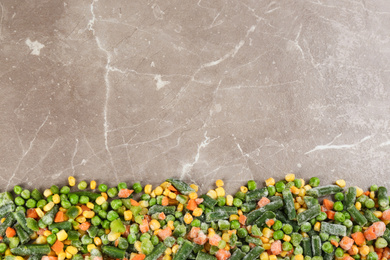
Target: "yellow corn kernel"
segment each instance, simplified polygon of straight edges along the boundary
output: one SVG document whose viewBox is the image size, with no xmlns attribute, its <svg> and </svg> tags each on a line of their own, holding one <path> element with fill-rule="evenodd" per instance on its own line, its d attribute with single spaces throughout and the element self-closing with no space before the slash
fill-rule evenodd
<svg viewBox="0 0 390 260">
<path fill-rule="evenodd" d="M 238 210 L 238 214 L 239 216 L 243 215 L 243 213 L 241 209 Z"/>
<path fill-rule="evenodd" d="M 171 191 L 168 189 L 166 189 L 163 191 L 163 195 L 168 196 Z"/>
<path fill-rule="evenodd" d="M 371 244 L 369 247 L 370 252 L 375 252 L 374 248 Z"/>
<path fill-rule="evenodd" d="M 270 229 L 266 227 L 264 227 L 262 232 L 264 237 L 270 238 L 271 236 L 272 238 L 273 233 L 274 232 Z"/>
<path fill-rule="evenodd" d="M 105 233 L 107 236 L 110 232 L 110 229 L 105 229 Z"/>
<path fill-rule="evenodd" d="M 81 215 L 82 216 L 78 216 L 75 220 L 80 223 L 82 223 L 86 222 L 86 218 L 85 217 Z"/>
<path fill-rule="evenodd" d="M 156 220 L 156 219 L 152 219 L 154 220 L 151 220 L 149 224 L 150 228 L 154 231 L 158 229 L 160 229 L 161 225 L 160 225 L 159 221 Z"/>
<path fill-rule="evenodd" d="M 283 237 L 283 240 L 287 242 L 290 242 L 291 238 L 290 236 L 285 234 Z"/>
<path fill-rule="evenodd" d="M 94 242 L 96 246 L 100 246 L 102 243 L 101 239 L 99 239 L 101 238 L 96 236 L 94 239 Z"/>
<path fill-rule="evenodd" d="M 43 195 L 46 197 L 48 197 L 54 194 L 52 192 L 50 189 L 46 189 L 46 191 L 45 189 Z"/>
<path fill-rule="evenodd" d="M 356 188 L 356 193 L 357 191 L 356 196 L 356 197 L 360 197 L 363 193 L 363 189 L 359 188 L 360 187 L 355 186 Z"/>
<path fill-rule="evenodd" d="M 368 254 L 370 251 L 369 247 L 367 245 L 363 245 L 363 246 L 359 248 L 359 251 L 360 255 L 364 256 L 368 255 Z"/>
<path fill-rule="evenodd" d="M 230 235 L 228 233 L 224 233 L 222 236 L 222 240 L 226 241 L 224 242 L 229 242 L 230 238 Z"/>
<path fill-rule="evenodd" d="M 142 208 L 147 208 L 149 204 L 148 205 L 148 201 L 142 200 L 143 201 L 139 201 L 139 206 Z"/>
<path fill-rule="evenodd" d="M 76 206 L 76 207 L 78 210 L 78 215 L 81 215 L 83 212 L 82 208 L 80 206 Z"/>
<path fill-rule="evenodd" d="M 290 189 L 290 190 L 294 195 L 298 195 L 300 191 L 300 189 L 294 186 L 293 185 Z"/>
<path fill-rule="evenodd" d="M 146 215 L 148 212 L 149 211 L 148 208 L 141 208 L 141 210 L 139 214 L 142 215 Z"/>
<path fill-rule="evenodd" d="M 358 209 L 356 210 L 361 210 L 361 206 L 362 206 L 360 202 L 356 202 L 355 205 L 355 207 Z"/>
<path fill-rule="evenodd" d="M 167 188 L 172 185 L 172 184 L 168 182 L 164 182 L 159 186 L 161 186 L 163 190 Z"/>
<path fill-rule="evenodd" d="M 224 250 L 229 251 L 231 249 L 229 245 L 230 244 L 227 244 L 224 249 Z"/>
<path fill-rule="evenodd" d="M 55 205 L 54 202 L 50 201 L 52 202 L 50 202 L 43 207 L 43 210 L 46 211 L 46 212 L 51 210 L 54 206 Z"/>
<path fill-rule="evenodd" d="M 261 236 L 260 238 L 263 243 L 269 243 L 269 238 L 265 237 L 266 236 Z"/>
<path fill-rule="evenodd" d="M 135 249 L 139 252 L 143 251 L 141 249 L 141 241 L 136 241 L 134 245 Z"/>
<path fill-rule="evenodd" d="M 195 192 L 198 192 L 199 188 L 196 184 L 192 184 L 189 186 L 195 190 Z"/>
<path fill-rule="evenodd" d="M 198 198 L 198 196 L 196 192 L 192 192 L 188 195 L 190 199 L 194 199 Z"/>
<path fill-rule="evenodd" d="M 94 209 L 94 204 L 91 202 L 87 202 L 86 206 L 90 209 Z"/>
<path fill-rule="evenodd" d="M 16 260 L 24 260 L 24 258 L 20 256 L 16 256 L 16 257 L 12 259 Z"/>
<path fill-rule="evenodd" d="M 49 230 L 45 230 L 43 233 L 43 235 L 47 237 L 47 236 L 51 235 L 51 231 Z"/>
<path fill-rule="evenodd" d="M 70 259 L 74 256 L 73 255 L 66 251 L 65 253 L 66 255 L 66 259 Z"/>
<path fill-rule="evenodd" d="M 301 205 L 303 205 L 305 203 L 302 197 L 298 197 L 295 199 L 297 200 L 295 201 Z M 303 188 L 302 190 L 304 190 Z"/>
<path fill-rule="evenodd" d="M 306 190 L 303 188 L 302 187 L 299 191 L 298 196 L 303 197 L 306 195 Z"/>
<path fill-rule="evenodd" d="M 260 254 L 260 260 L 269 260 L 268 253 L 266 252 L 264 252 Z"/>
<path fill-rule="evenodd" d="M 131 220 L 133 216 L 133 215 L 132 211 L 128 210 L 127 210 L 125 211 L 124 212 L 124 219 L 127 221 Z"/>
<path fill-rule="evenodd" d="M 320 222 L 316 222 L 313 229 L 318 232 L 319 232 L 321 227 L 321 223 Z"/>
<path fill-rule="evenodd" d="M 84 211 L 83 214 L 84 217 L 87 218 L 93 218 L 95 216 L 95 212 L 93 211 Z"/>
<path fill-rule="evenodd" d="M 183 210 L 184 206 L 183 204 L 179 204 L 177 207 L 177 211 L 181 212 Z"/>
<path fill-rule="evenodd" d="M 177 244 L 172 247 L 172 251 L 175 255 L 176 254 L 179 248 L 179 244 L 178 246 Z"/>
<path fill-rule="evenodd" d="M 4 222 L 6 218 L 2 218 L 1 221 L 2 224 Z"/>
<path fill-rule="evenodd" d="M 269 260 L 277 260 L 277 256 L 275 255 L 269 255 Z"/>
<path fill-rule="evenodd" d="M 192 222 L 193 218 L 191 214 L 187 213 L 186 213 L 184 217 L 184 221 L 186 224 L 190 224 Z"/>
<path fill-rule="evenodd" d="M 5 256 L 12 255 L 11 250 L 10 252 L 10 248 L 8 248 L 5 252 Z"/>
<path fill-rule="evenodd" d="M 304 237 L 309 237 L 309 235 L 305 232 L 301 232 L 301 235 Z"/>
<path fill-rule="evenodd" d="M 121 235 L 121 233 L 119 232 L 110 232 L 107 237 L 109 241 L 114 241 L 118 239 Z"/>
<path fill-rule="evenodd" d="M 302 206 L 297 202 L 295 202 L 294 205 L 296 211 L 298 209 Z"/>
<path fill-rule="evenodd" d="M 341 179 L 338 180 L 334 183 L 337 183 L 335 184 L 342 188 L 343 188 L 347 185 L 346 184 L 345 180 Z"/>
<path fill-rule="evenodd" d="M 68 246 L 65 251 L 69 253 L 70 254 L 74 255 L 77 254 L 78 250 L 76 247 L 72 246 Z"/>
<path fill-rule="evenodd" d="M 171 255 L 172 253 L 172 249 L 168 247 L 165 251 L 165 253 L 164 251 L 165 255 Z"/>
<path fill-rule="evenodd" d="M 39 235 L 35 232 L 34 232 L 30 235 L 30 239 L 35 240 L 38 236 Z"/>
<path fill-rule="evenodd" d="M 68 179 L 69 186 L 73 187 L 74 185 L 75 187 L 76 181 L 76 180 L 73 176 L 69 176 Z"/>
<path fill-rule="evenodd" d="M 157 186 L 154 191 L 157 196 L 161 195 L 163 192 L 163 188 L 161 186 Z"/>
<path fill-rule="evenodd" d="M 295 174 L 288 174 L 285 176 L 285 180 L 288 182 L 294 181 L 295 179 Z"/>
<path fill-rule="evenodd" d="M 355 245 L 353 245 L 350 250 L 351 250 L 352 254 L 350 255 L 356 255 L 359 251 L 357 246 Z M 349 250 L 348 252 L 350 252 Z"/>
<path fill-rule="evenodd" d="M 155 192 L 153 190 L 150 195 L 152 198 L 155 198 L 156 196 Z"/>
<path fill-rule="evenodd" d="M 275 185 L 275 181 L 274 178 L 270 178 L 266 180 L 265 181 L 266 186 L 271 186 Z"/>
<path fill-rule="evenodd" d="M 307 184 L 307 185 L 304 186 L 304 188 L 306 191 L 312 189 L 312 187 L 311 186 Z"/>
<path fill-rule="evenodd" d="M 201 208 L 197 208 L 193 211 L 192 215 L 196 217 L 198 217 L 202 215 L 203 211 Z"/>
<path fill-rule="evenodd" d="M 103 192 L 102 191 L 101 196 L 103 196 L 106 201 L 108 200 L 108 196 L 106 192 Z"/>
<path fill-rule="evenodd" d="M 60 260 L 64 260 L 66 257 L 66 253 L 64 252 L 62 252 L 58 254 L 58 258 L 56 259 Z"/>
<path fill-rule="evenodd" d="M 301 207 L 301 209 L 300 207 L 297 211 L 297 214 L 304 212 L 306 209 Z"/>
<path fill-rule="evenodd" d="M 305 186 L 305 181 L 302 177 L 300 180 L 301 180 L 302 186 L 302 187 Z"/>
<path fill-rule="evenodd" d="M 373 199 L 375 198 L 375 192 L 373 191 L 371 191 L 369 195 L 370 198 Z"/>
<path fill-rule="evenodd" d="M 241 186 L 240 189 L 240 191 L 244 193 L 248 192 L 248 188 L 245 186 Z"/>
<path fill-rule="evenodd" d="M 164 255 L 163 260 L 172 260 L 172 257 L 169 255 Z"/>
<path fill-rule="evenodd" d="M 286 256 L 288 252 L 286 251 L 282 251 L 280 254 L 280 256 L 285 257 Z"/>
<path fill-rule="evenodd" d="M 146 194 L 150 194 L 152 191 L 152 185 L 148 184 L 149 185 L 145 185 L 144 190 L 144 191 Z"/>
<path fill-rule="evenodd" d="M 59 204 L 61 200 L 60 199 L 60 198 L 59 194 L 55 194 L 52 196 L 52 200 L 55 204 Z"/>
<path fill-rule="evenodd" d="M 96 200 L 96 204 L 101 205 L 107 200 L 102 196 L 99 196 Z"/>
<path fill-rule="evenodd" d="M 90 183 L 90 187 L 92 190 L 96 189 L 96 185 L 97 185 L 95 180 L 92 180 Z"/>
<path fill-rule="evenodd" d="M 88 252 L 91 252 L 92 249 L 96 248 L 95 244 L 88 244 L 87 247 Z"/>
<path fill-rule="evenodd" d="M 271 244 L 269 243 L 265 243 L 264 245 L 263 243 L 263 247 L 265 250 L 269 250 L 271 248 Z"/>
<path fill-rule="evenodd" d="M 175 229 L 174 224 L 174 223 L 171 219 L 169 222 L 168 220 L 167 226 L 172 230 L 174 230 Z"/>
<path fill-rule="evenodd" d="M 226 205 L 228 206 L 232 206 L 233 204 L 233 196 L 231 195 L 227 195 L 226 198 Z"/>
<path fill-rule="evenodd" d="M 215 190 L 217 194 L 217 196 L 224 197 L 225 195 L 225 191 L 223 187 L 219 187 L 215 189 Z"/>
<path fill-rule="evenodd" d="M 215 235 L 215 232 L 213 228 L 208 228 L 208 236 L 211 237 Z"/>
<path fill-rule="evenodd" d="M 214 199 L 217 199 L 217 194 L 215 190 L 209 190 L 207 193 L 207 195 Z"/>
<path fill-rule="evenodd" d="M 381 218 L 383 214 L 381 211 L 374 211 L 373 213 L 377 218 Z"/>
<path fill-rule="evenodd" d="M 230 214 L 229 221 L 238 220 L 239 220 L 239 216 L 236 214 L 232 214 L 231 216 Z"/>
<path fill-rule="evenodd" d="M 224 186 L 224 182 L 220 179 L 219 178 L 216 182 L 216 186 L 219 187 L 220 187 Z"/>
<path fill-rule="evenodd" d="M 275 195 L 276 196 L 282 197 L 282 193 L 276 192 Z"/>
<path fill-rule="evenodd" d="M 302 254 L 297 254 L 299 255 L 295 255 L 294 260 L 303 260 L 304 258 Z"/>
<path fill-rule="evenodd" d="M 57 240 L 62 241 L 66 240 L 68 236 L 68 235 L 65 230 L 62 230 L 60 231 L 56 234 L 57 238 Z"/>
</svg>

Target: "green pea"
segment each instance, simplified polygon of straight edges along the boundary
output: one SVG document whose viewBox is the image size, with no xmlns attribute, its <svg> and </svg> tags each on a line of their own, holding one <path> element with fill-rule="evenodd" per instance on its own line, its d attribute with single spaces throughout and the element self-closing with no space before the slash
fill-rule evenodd
<svg viewBox="0 0 390 260">
<path fill-rule="evenodd" d="M 53 200 L 53 195 L 49 195 L 51 196 L 47 197 L 47 202 L 52 202 Z"/>
<path fill-rule="evenodd" d="M 153 235 L 150 240 L 151 240 L 151 241 L 154 246 L 158 244 L 159 243 L 159 239 L 158 236 L 154 235 Z"/>
<path fill-rule="evenodd" d="M 101 184 L 98 186 L 98 190 L 101 192 L 106 192 L 108 188 L 109 187 L 105 184 Z"/>
<path fill-rule="evenodd" d="M 60 197 L 61 202 L 63 200 L 68 200 L 68 196 L 65 194 L 61 194 Z"/>
<path fill-rule="evenodd" d="M 342 211 L 344 209 L 343 204 L 341 201 L 337 201 L 335 202 L 333 208 L 334 206 L 334 210 L 338 211 Z"/>
<path fill-rule="evenodd" d="M 316 220 L 321 221 L 323 221 L 327 219 L 327 214 L 325 212 L 321 212 L 316 218 Z"/>
<path fill-rule="evenodd" d="M 301 242 L 303 238 L 303 236 L 301 234 L 297 233 L 292 233 L 291 236 L 291 241 L 290 239 L 291 243 L 295 246 L 298 246 Z"/>
<path fill-rule="evenodd" d="M 109 203 L 107 201 L 105 202 L 101 205 L 102 210 L 107 211 L 109 207 Z"/>
<path fill-rule="evenodd" d="M 41 218 L 38 222 L 38 224 L 39 228 L 43 228 L 42 229 L 47 227 L 47 225 L 43 223 L 42 219 Z"/>
<path fill-rule="evenodd" d="M 119 217 L 118 213 L 112 210 L 108 212 L 107 216 L 107 220 L 112 221 L 118 218 Z"/>
<path fill-rule="evenodd" d="M 255 190 L 257 187 L 257 185 L 255 181 L 253 180 L 249 180 L 247 184 L 248 188 L 248 190 Z"/>
<path fill-rule="evenodd" d="M 364 205 L 366 206 L 364 207 L 370 208 L 368 209 L 375 207 L 375 203 L 373 199 L 372 201 L 371 197 L 370 199 L 367 199 Z"/>
<path fill-rule="evenodd" d="M 249 245 L 243 245 L 241 248 L 242 252 L 247 253 L 251 250 L 250 249 Z"/>
<path fill-rule="evenodd" d="M 344 194 L 341 192 L 339 192 L 335 194 L 335 199 L 338 201 L 343 201 L 344 199 Z"/>
<path fill-rule="evenodd" d="M 375 247 L 380 249 L 383 248 L 387 247 L 388 243 L 384 238 L 380 237 L 376 240 L 375 245 Z"/>
<path fill-rule="evenodd" d="M 351 217 L 350 215 L 347 211 L 343 211 L 343 213 L 345 217 L 345 219 L 349 219 L 350 221 Z"/>
<path fill-rule="evenodd" d="M 322 244 L 322 250 L 326 253 L 332 253 L 334 249 L 333 250 L 333 246 L 330 242 L 326 242 Z"/>
<path fill-rule="evenodd" d="M 98 213 L 99 217 L 103 218 L 104 219 L 108 218 L 107 217 L 107 212 L 103 210 L 100 210 Z"/>
<path fill-rule="evenodd" d="M 55 234 L 50 234 L 47 238 L 47 242 L 51 245 L 52 245 L 56 242 L 57 238 Z"/>
<path fill-rule="evenodd" d="M 63 186 L 60 191 L 61 194 L 68 194 L 70 191 L 70 187 L 66 186 Z"/>
<path fill-rule="evenodd" d="M 236 207 L 241 207 L 242 203 L 243 203 L 241 199 L 237 198 L 234 198 L 233 201 L 233 205 Z"/>
<path fill-rule="evenodd" d="M 276 220 L 273 226 L 271 227 L 275 230 L 278 230 L 282 228 L 283 224 L 280 220 Z"/>
<path fill-rule="evenodd" d="M 152 236 L 148 233 L 143 233 L 140 237 L 139 239 L 141 242 L 146 239 L 147 240 L 149 240 L 151 237 Z"/>
<path fill-rule="evenodd" d="M 329 234 L 325 232 L 320 232 L 319 235 L 322 242 L 323 240 L 323 242 L 328 240 L 329 238 Z"/>
<path fill-rule="evenodd" d="M 29 208 L 35 208 L 37 203 L 34 199 L 28 199 L 26 202 L 26 207 Z"/>
<path fill-rule="evenodd" d="M 157 201 L 156 198 L 151 198 L 149 201 L 149 205 L 150 207 L 154 205 L 156 205 Z"/>
<path fill-rule="evenodd" d="M 143 240 L 141 244 L 141 250 L 144 254 L 148 255 L 149 254 L 153 251 L 154 247 L 150 240 Z"/>
<path fill-rule="evenodd" d="M 79 196 L 76 194 L 72 194 L 70 195 L 69 196 L 69 200 L 72 205 L 74 205 L 78 204 L 79 200 Z"/>
<path fill-rule="evenodd" d="M 284 234 L 282 230 L 278 230 L 273 233 L 273 237 L 275 240 L 279 240 L 283 238 L 284 236 Z"/>
<path fill-rule="evenodd" d="M 31 194 L 29 190 L 26 189 L 22 191 L 20 195 L 22 195 L 20 196 L 27 200 L 28 199 L 29 199 Z"/>
<path fill-rule="evenodd" d="M 282 228 L 283 232 L 288 235 L 292 233 L 293 232 L 293 228 L 292 225 L 288 224 L 284 224 Z"/>
<path fill-rule="evenodd" d="M 36 207 L 41 208 L 42 209 L 47 203 L 45 199 L 42 199 L 38 201 Z"/>
<path fill-rule="evenodd" d="M 378 260 L 378 256 L 376 252 L 371 252 L 367 255 L 366 259 L 369 260 Z"/>
<path fill-rule="evenodd" d="M 309 222 L 304 222 L 301 226 L 301 230 L 304 232 L 309 232 L 311 230 L 312 226 Z"/>
<path fill-rule="evenodd" d="M 296 255 L 303 254 L 303 248 L 300 246 L 296 246 L 294 249 L 294 250 L 293 254 Z"/>
<path fill-rule="evenodd" d="M 194 219 L 191 223 L 191 226 L 196 227 L 200 227 L 201 223 L 202 222 L 198 219 Z"/>
<path fill-rule="evenodd" d="M 338 248 L 337 247 L 335 251 L 335 255 L 338 259 L 339 258 L 343 257 L 344 253 L 343 249 L 339 247 Z"/>
<path fill-rule="evenodd" d="M 294 181 L 290 181 L 289 183 L 288 181 L 286 185 L 285 183 L 285 189 L 289 189 L 294 186 L 295 186 L 295 182 Z"/>
<path fill-rule="evenodd" d="M 152 197 L 148 194 L 142 194 L 140 199 L 143 200 L 148 200 Z"/>
<path fill-rule="evenodd" d="M 378 190 L 378 186 L 374 184 L 375 185 L 371 185 L 370 190 L 370 191 L 374 191 L 374 192 Z"/>
<path fill-rule="evenodd" d="M 132 224 L 130 227 L 130 232 L 134 234 L 137 234 L 139 231 L 139 225 L 135 224 Z"/>
<path fill-rule="evenodd" d="M 343 226 L 344 225 L 348 228 L 349 228 L 353 226 L 353 222 L 351 220 L 347 219 L 343 222 Z"/>
<path fill-rule="evenodd" d="M 72 204 L 67 200 L 61 200 L 61 206 L 66 209 L 70 208 Z"/>
<path fill-rule="evenodd" d="M 220 196 L 217 198 L 217 202 L 218 206 L 224 206 L 226 203 L 226 198 L 222 196 Z"/>
<path fill-rule="evenodd" d="M 329 241 L 332 241 L 333 240 L 337 242 L 340 242 L 340 238 L 339 237 L 334 235 L 330 235 L 329 237 Z"/>
<path fill-rule="evenodd" d="M 237 198 L 243 201 L 243 199 L 244 201 L 246 197 L 246 193 L 239 191 L 234 195 L 234 198 Z"/>
<path fill-rule="evenodd" d="M 58 228 L 53 228 L 51 232 L 53 233 L 51 234 L 56 234 L 60 231 L 59 230 Z"/>
<path fill-rule="evenodd" d="M 276 192 L 276 190 L 275 186 L 268 186 L 267 188 L 269 195 L 270 196 L 274 196 Z"/>
<path fill-rule="evenodd" d="M 25 213 L 26 213 L 26 211 L 25 207 L 21 206 L 18 206 L 15 210 L 15 212 L 21 211 Z"/>
<path fill-rule="evenodd" d="M 122 205 L 122 200 L 118 199 L 114 199 L 116 200 L 112 200 L 110 204 L 112 208 L 112 209 L 116 210 L 120 208 Z"/>
<path fill-rule="evenodd" d="M 293 247 L 291 243 L 286 241 L 284 243 L 283 241 L 282 247 L 283 251 L 289 251 L 293 249 Z"/>
<path fill-rule="evenodd" d="M 138 182 L 137 182 L 132 185 L 134 186 L 132 186 L 135 193 L 138 193 L 142 192 L 143 189 L 141 184 Z"/>
<path fill-rule="evenodd" d="M 120 182 L 117 187 L 118 187 L 118 190 L 125 189 L 127 189 L 127 184 L 124 182 Z"/>
<path fill-rule="evenodd" d="M 129 243 L 130 244 L 135 244 L 136 240 L 137 242 L 137 238 L 136 234 L 132 233 L 130 233 L 127 238 L 127 240 Z"/>
<path fill-rule="evenodd" d="M 25 200 L 21 197 L 16 197 L 15 200 L 15 204 L 20 206 L 25 204 Z"/>
<path fill-rule="evenodd" d="M 244 228 L 239 228 L 237 231 L 237 233 L 238 237 L 243 238 L 247 236 L 248 235 L 248 231 Z"/>
<path fill-rule="evenodd" d="M 4 243 L 0 243 L 0 253 L 3 254 L 7 249 L 8 248 L 6 244 Z"/>
<path fill-rule="evenodd" d="M 83 245 L 87 245 L 93 243 L 93 239 L 88 235 L 86 234 L 81 237 L 81 241 Z"/>
<path fill-rule="evenodd" d="M 183 213 L 178 211 L 176 211 L 175 214 L 175 218 L 177 218 L 177 219 L 183 216 Z"/>
<path fill-rule="evenodd" d="M 107 194 L 108 196 L 112 198 L 117 196 L 118 192 L 117 188 L 115 187 L 108 189 Z"/>
<path fill-rule="evenodd" d="M 345 215 L 341 212 L 336 212 L 334 216 L 334 220 L 341 222 L 344 222 L 345 220 Z"/>
<path fill-rule="evenodd" d="M 80 195 L 79 202 L 81 204 L 87 204 L 89 201 L 89 197 L 87 196 L 82 195 L 81 197 Z"/>
<path fill-rule="evenodd" d="M 316 187 L 320 185 L 320 179 L 317 177 L 312 177 L 309 182 L 309 185 L 312 187 Z"/>
<path fill-rule="evenodd" d="M 280 181 L 276 183 L 275 186 L 277 192 L 281 192 L 285 189 L 286 185 L 285 184 L 283 181 Z"/>
<path fill-rule="evenodd" d="M 88 184 L 86 181 L 81 181 L 78 185 L 78 189 L 81 190 L 83 190 L 87 188 Z"/>
<path fill-rule="evenodd" d="M 17 185 L 15 187 L 14 185 L 13 191 L 14 189 L 14 193 L 18 195 L 21 194 L 22 190 L 23 192 L 23 188 L 21 186 Z"/>
<path fill-rule="evenodd" d="M 53 194 L 59 194 L 60 192 L 59 187 L 55 185 L 53 185 L 50 187 L 50 191 L 51 190 Z"/>
<path fill-rule="evenodd" d="M 101 220 L 99 216 L 95 215 L 96 216 L 92 217 L 91 221 L 92 225 L 97 226 L 101 224 Z"/>
</svg>

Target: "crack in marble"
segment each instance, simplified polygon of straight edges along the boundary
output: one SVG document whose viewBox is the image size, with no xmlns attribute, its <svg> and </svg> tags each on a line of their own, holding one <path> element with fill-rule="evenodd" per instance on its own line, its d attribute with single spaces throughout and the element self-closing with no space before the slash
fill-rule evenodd
<svg viewBox="0 0 390 260">
<path fill-rule="evenodd" d="M 355 147 L 368 140 L 372 138 L 372 136 L 367 136 L 363 138 L 359 141 L 355 143 L 351 144 L 345 144 L 337 145 L 333 145 L 334 141 L 342 135 L 343 134 L 338 134 L 330 143 L 323 145 L 317 145 L 316 147 L 309 151 L 304 154 L 306 155 L 313 152 L 324 150 L 329 150 L 350 149 Z"/>
<path fill-rule="evenodd" d="M 71 160 L 71 168 L 72 166 L 73 175 L 75 174 L 74 161 L 74 159 L 78 151 L 78 147 L 79 141 L 76 137 L 76 142 L 75 147 Z"/>
</svg>

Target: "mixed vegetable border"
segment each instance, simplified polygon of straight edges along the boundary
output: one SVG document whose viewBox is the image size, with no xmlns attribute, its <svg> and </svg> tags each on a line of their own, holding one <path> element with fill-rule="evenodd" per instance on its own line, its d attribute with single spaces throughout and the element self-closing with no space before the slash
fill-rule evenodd
<svg viewBox="0 0 390 260">
<path fill-rule="evenodd" d="M 9 192 L 0 193 L 0 260 L 42 259 L 47 260 L 82 259 L 183 260 L 187 259 L 206 260 L 255 260 L 329 260 L 333 259 L 354 260 L 362 259 L 373 260 L 390 259 L 390 214 L 389 199 L 386 188 L 373 185 L 366 192 L 356 186 L 345 189 L 345 180 L 338 180 L 335 185 L 319 186 L 320 180 L 316 177 L 311 178 L 307 185 L 303 179 L 295 178 L 295 174 L 287 174 L 284 180 L 276 182 L 272 177 L 265 181 L 266 187 L 258 188 L 256 182 L 251 180 L 233 196 L 225 194 L 223 180 L 216 180 L 217 188 L 198 196 L 198 186 L 172 178 L 154 188 L 149 184 L 142 187 L 140 183 L 133 183 L 131 190 L 124 181 L 111 188 L 104 184 L 97 185 L 95 181 L 90 182 L 88 191 L 88 183 L 84 181 L 77 183 L 78 192 L 70 189 L 77 184 L 74 176 L 69 177 L 69 186 L 58 187 L 54 185 L 42 193 L 36 189 L 31 191 L 16 185 L 13 190 L 14 195 Z"/>
</svg>

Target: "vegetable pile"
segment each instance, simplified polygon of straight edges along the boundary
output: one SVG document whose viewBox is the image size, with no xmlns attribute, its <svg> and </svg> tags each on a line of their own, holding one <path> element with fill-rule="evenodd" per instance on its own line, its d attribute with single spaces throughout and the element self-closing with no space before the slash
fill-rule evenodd
<svg viewBox="0 0 390 260">
<path fill-rule="evenodd" d="M 277 182 L 271 177 L 265 181 L 266 187 L 258 188 L 256 182 L 251 180 L 233 196 L 225 194 L 223 180 L 216 180 L 217 188 L 198 196 L 198 186 L 171 178 L 154 188 L 149 184 L 142 187 L 140 183 L 134 183 L 130 189 L 124 181 L 111 188 L 104 184 L 97 185 L 94 180 L 88 185 L 84 180 L 77 184 L 78 191 L 71 191 L 71 187 L 76 186 L 75 177 L 69 177 L 69 186 L 58 187 L 54 185 L 42 193 L 36 189 L 30 191 L 19 186 L 14 187 L 14 195 L 9 192 L 0 193 L 0 260 L 42 259 L 47 260 L 81 259 L 100 260 L 104 259 L 161 260 L 183 260 L 187 259 L 206 260 L 282 260 L 327 260 L 336 259 L 351 260 L 356 259 L 379 260 L 390 259 L 390 207 L 386 188 L 373 185 L 365 192 L 359 187 L 350 187 L 345 190 L 345 180 L 338 180 L 335 185 L 319 186 L 320 180 L 314 176 L 306 185 L 304 180 L 296 178 L 294 174 L 286 174 L 285 179 Z"/>
</svg>

